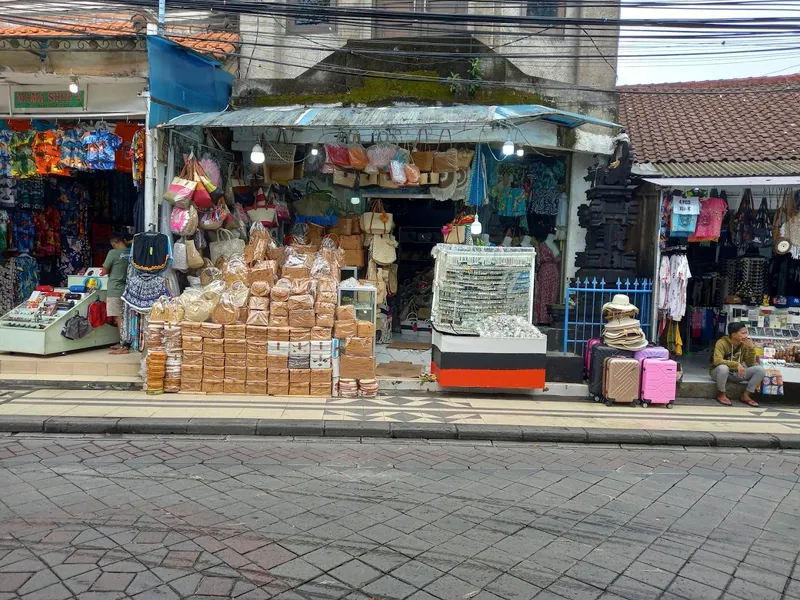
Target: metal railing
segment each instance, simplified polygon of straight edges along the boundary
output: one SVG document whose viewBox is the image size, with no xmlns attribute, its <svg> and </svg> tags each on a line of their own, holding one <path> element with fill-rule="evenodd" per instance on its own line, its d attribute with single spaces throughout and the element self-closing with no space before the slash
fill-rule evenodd
<svg viewBox="0 0 800 600">
<path fill-rule="evenodd" d="M 565 292 L 564 337 L 563 346 L 564 353 L 571 352 L 582 355 L 585 344 L 588 340 L 601 337 L 602 331 L 605 321 L 602 316 L 602 305 L 611 301 L 614 295 L 623 294 L 628 296 L 631 303 L 639 308 L 639 318 L 642 329 L 647 339 L 651 339 L 652 324 L 651 318 L 653 283 L 650 279 L 635 279 L 632 283 L 628 278 L 624 282 L 619 279 L 609 288 L 604 279 L 585 279 L 582 283 L 580 280 L 569 282 Z"/>
</svg>

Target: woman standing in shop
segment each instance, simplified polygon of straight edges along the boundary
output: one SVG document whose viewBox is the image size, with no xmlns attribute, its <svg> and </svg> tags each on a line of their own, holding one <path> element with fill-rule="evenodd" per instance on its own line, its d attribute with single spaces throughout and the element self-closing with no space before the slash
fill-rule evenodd
<svg viewBox="0 0 800 600">
<path fill-rule="evenodd" d="M 115 326 L 120 328 L 123 314 L 123 303 L 122 296 L 125 289 L 129 259 L 129 250 L 123 238 L 113 235 L 109 240 L 112 248 L 108 253 L 102 268 L 101 274 L 108 277 L 106 307 L 108 316 L 113 318 Z M 111 354 L 126 354 L 130 351 L 127 346 L 121 343 L 111 347 Z"/>
</svg>

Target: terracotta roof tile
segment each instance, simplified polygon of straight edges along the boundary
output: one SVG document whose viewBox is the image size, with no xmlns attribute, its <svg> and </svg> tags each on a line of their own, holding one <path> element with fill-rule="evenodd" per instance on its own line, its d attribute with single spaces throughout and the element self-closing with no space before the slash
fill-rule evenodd
<svg viewBox="0 0 800 600">
<path fill-rule="evenodd" d="M 620 122 L 626 126 L 632 141 L 635 159 L 639 162 L 665 163 L 672 162 L 759 161 L 800 158 L 800 146 L 797 142 L 800 124 L 800 75 L 620 87 Z M 719 95 L 714 91 L 727 92 Z"/>
<path fill-rule="evenodd" d="M 49 26 L 45 19 L 40 19 L 38 25 L 34 26 L 4 25 L 0 22 L 0 38 L 25 38 L 48 37 L 97 36 L 133 37 L 138 35 L 131 18 L 109 19 L 95 19 L 87 18 L 80 21 L 71 22 L 60 20 Z M 200 53 L 221 56 L 235 52 L 240 41 L 239 33 L 220 31 L 207 31 L 206 29 L 176 26 L 167 28 L 167 38 Z"/>
</svg>

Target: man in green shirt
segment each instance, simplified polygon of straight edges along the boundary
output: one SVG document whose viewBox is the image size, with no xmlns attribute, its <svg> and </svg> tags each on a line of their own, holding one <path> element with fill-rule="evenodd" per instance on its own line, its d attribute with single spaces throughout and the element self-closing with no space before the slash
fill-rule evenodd
<svg viewBox="0 0 800 600">
<path fill-rule="evenodd" d="M 738 383 L 746 383 L 746 388 L 741 401 L 751 406 L 757 407 L 758 403 L 750 397 L 760 387 L 766 370 L 757 364 L 754 345 L 748 334 L 747 327 L 742 323 L 730 323 L 728 327 L 728 335 L 721 338 L 716 342 L 713 353 L 712 362 L 709 370 L 712 378 L 717 382 L 718 391 L 717 402 L 730 407 L 731 403 L 726 394 L 726 385 L 729 380 Z"/>
<path fill-rule="evenodd" d="M 100 274 L 108 276 L 106 307 L 108 316 L 112 317 L 116 326 L 120 327 L 123 310 L 123 302 L 122 297 L 126 283 L 129 260 L 129 250 L 122 238 L 118 236 L 113 236 L 109 239 L 112 248 L 107 255 Z M 111 348 L 111 354 L 123 354 L 128 353 L 128 347 L 119 343 Z"/>
</svg>

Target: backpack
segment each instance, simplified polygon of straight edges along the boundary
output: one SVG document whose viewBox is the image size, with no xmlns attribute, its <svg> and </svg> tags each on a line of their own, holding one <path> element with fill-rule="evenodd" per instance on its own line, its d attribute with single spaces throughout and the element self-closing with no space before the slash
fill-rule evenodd
<svg viewBox="0 0 800 600">
<path fill-rule="evenodd" d="M 87 314 L 88 321 L 93 328 L 101 327 L 108 321 L 107 313 L 106 302 L 98 300 L 90 304 Z"/>
<path fill-rule="evenodd" d="M 72 340 L 78 340 L 91 333 L 92 327 L 88 320 L 82 316 L 76 315 L 67 320 L 62 330 L 61 335 L 67 339 Z"/>
</svg>

